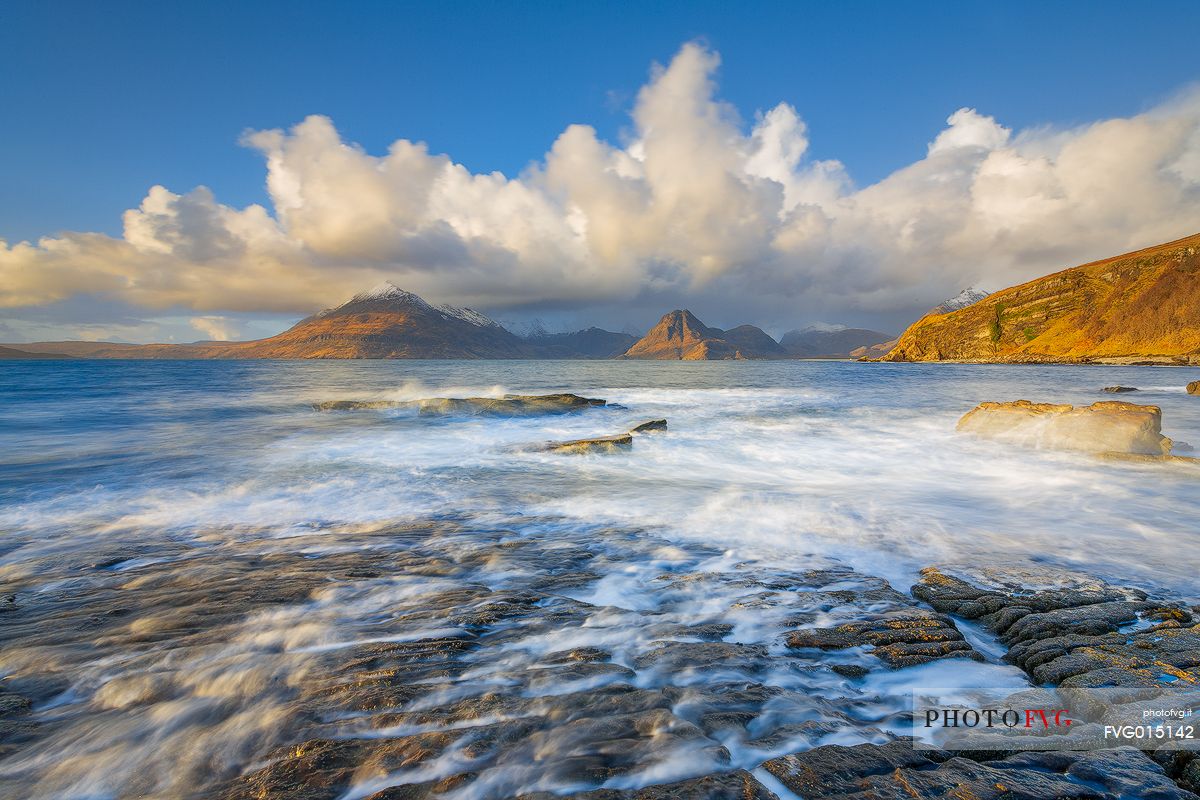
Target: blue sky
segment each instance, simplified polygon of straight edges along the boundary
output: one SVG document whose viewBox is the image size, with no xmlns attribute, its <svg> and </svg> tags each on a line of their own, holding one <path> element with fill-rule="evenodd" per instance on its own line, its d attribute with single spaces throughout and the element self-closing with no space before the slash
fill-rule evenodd
<svg viewBox="0 0 1200 800">
<path fill-rule="evenodd" d="M 1200 80 L 1194 33 L 1200 29 L 1200 5 L 1194 2 L 1122 3 L 616 3 L 14 2 L 0 7 L 0 238 L 10 243 L 84 231 L 122 237 L 124 210 L 137 208 L 155 184 L 181 195 L 206 185 L 221 206 L 238 210 L 257 202 L 274 214 L 262 153 L 238 144 L 247 130 L 288 129 L 314 113 L 330 118 L 342 140 L 380 157 L 397 138 L 422 142 L 478 175 L 497 170 L 512 178 L 543 159 L 571 123 L 593 125 L 599 140 L 622 148 L 639 137 L 630 115 L 655 63 L 667 66 L 688 41 L 719 55 L 714 102 L 739 114 L 741 132 L 749 135 L 758 114 L 787 103 L 807 126 L 804 165 L 836 159 L 847 187 L 866 188 L 923 159 L 951 114 L 966 107 L 1013 133 L 1012 141 L 1138 115 L 1168 105 Z M 968 280 L 965 272 L 913 289 L 889 307 L 859 298 L 845 301 L 843 317 L 859 318 L 881 310 L 897 320 L 926 301 L 925 295 Z M 599 308 L 649 307 L 671 297 L 657 277 L 621 292 L 604 288 Z M 574 314 L 585 303 L 567 292 L 496 301 L 497 307 Z M 156 313 L 250 314 L 257 310 L 176 297 L 152 303 Z M 71 287 L 46 296 L 59 303 L 96 296 L 128 311 L 144 301 Z M 1030 267 L 1066 266 L 1047 259 L 1091 256 L 1092 252 L 1025 243 L 1020 252 L 1040 254 Z M 448 285 L 437 299 L 488 303 L 460 281 Z M 641 274 L 658 274 L 673 257 L 659 250 L 639 260 Z M 27 316 L 44 304 L 32 294 L 3 304 Z M 1121 243 L 1160 233 L 1135 226 L 1122 233 Z M 263 307 L 262 313 L 300 314 L 297 308 Z M 763 312 L 779 325 L 788 324 L 779 309 Z"/>
<path fill-rule="evenodd" d="M 841 159 L 857 183 L 869 183 L 918 157 L 947 114 L 968 105 L 1018 128 L 1045 123 L 1064 125 L 1138 112 L 1200 77 L 1195 35 L 1200 28 L 1200 3 L 913 3 L 853 2 L 819 3 L 309 2 L 113 3 L 9 2 L 0 13 L 0 96 L 7 120 L 0 128 L 0 236 L 12 241 L 73 229 L 119 233 L 121 211 L 137 204 L 149 186 L 160 182 L 176 192 L 207 184 L 227 204 L 266 202 L 258 156 L 236 145 L 243 130 L 289 126 L 311 113 L 330 115 L 345 137 L 377 153 L 399 137 L 424 141 L 477 172 L 500 170 L 511 176 L 544 153 L 565 124 L 584 121 L 615 140 L 651 61 L 665 62 L 687 40 L 701 37 L 722 54 L 721 95 L 747 116 L 785 100 L 796 106 L 812 130 L 813 155 Z"/>
</svg>

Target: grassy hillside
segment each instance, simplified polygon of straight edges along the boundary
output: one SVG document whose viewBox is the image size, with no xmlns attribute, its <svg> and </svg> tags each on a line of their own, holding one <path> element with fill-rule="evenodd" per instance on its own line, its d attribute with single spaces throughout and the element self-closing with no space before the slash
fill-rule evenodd
<svg viewBox="0 0 1200 800">
<path fill-rule="evenodd" d="M 895 348 L 880 360 L 891 361 L 959 360 L 1000 362 L 1153 361 L 1168 363 L 1200 363 L 1200 233 L 1177 241 L 1078 266 L 994 293 L 972 306 L 951 313 L 927 315 L 912 325 L 901 337 Z"/>
</svg>

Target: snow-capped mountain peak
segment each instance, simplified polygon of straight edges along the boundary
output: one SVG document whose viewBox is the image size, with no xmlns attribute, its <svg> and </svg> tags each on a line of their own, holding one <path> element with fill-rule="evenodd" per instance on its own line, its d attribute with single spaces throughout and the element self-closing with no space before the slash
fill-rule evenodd
<svg viewBox="0 0 1200 800">
<path fill-rule="evenodd" d="M 410 303 L 428 308 L 429 304 L 417 295 L 402 289 L 390 281 L 384 281 L 371 289 L 355 295 L 349 302 L 355 302 L 385 300 L 395 300 Z"/>
<path fill-rule="evenodd" d="M 416 294 L 403 289 L 391 281 L 384 281 L 371 289 L 357 294 L 338 309 L 356 304 L 365 303 L 394 302 L 412 306 L 448 319 L 453 319 L 471 324 L 483 328 L 503 328 L 500 324 L 485 315 L 471 309 L 445 304 L 434 306 Z M 324 316 L 337 309 L 330 309 L 317 316 Z"/>
<path fill-rule="evenodd" d="M 975 304 L 990 295 L 990 292 L 972 287 L 968 287 L 952 298 L 947 299 L 933 308 L 929 313 L 934 314 L 943 314 L 957 311 Z"/>
</svg>

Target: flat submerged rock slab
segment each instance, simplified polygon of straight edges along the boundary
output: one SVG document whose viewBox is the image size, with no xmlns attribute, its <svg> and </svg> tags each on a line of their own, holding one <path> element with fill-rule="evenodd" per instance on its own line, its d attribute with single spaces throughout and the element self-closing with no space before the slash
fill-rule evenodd
<svg viewBox="0 0 1200 800">
<path fill-rule="evenodd" d="M 835 627 L 797 630 L 788 636 L 787 645 L 793 648 L 817 648 L 823 650 L 833 650 L 868 645 L 872 648 L 870 653 L 892 668 L 913 666 L 945 658 L 966 658 L 982 661 L 983 657 L 967 642 L 949 617 L 919 609 L 912 609 L 885 614 L 866 621 L 846 623 Z"/>
<path fill-rule="evenodd" d="M 1005 659 L 1023 668 L 1037 683 L 1051 683 L 1067 687 L 1160 687 L 1177 681 L 1180 687 L 1200 685 L 1200 624 L 1190 610 L 1175 603 L 1153 600 L 1141 591 L 1107 586 L 1040 590 L 1031 592 L 1008 588 L 982 588 L 934 568 L 923 569 L 921 582 L 912 587 L 912 594 L 942 612 L 978 620 L 1010 648 Z M 1141 624 L 1139 631 L 1128 629 Z"/>
<path fill-rule="evenodd" d="M 1172 441 L 1161 434 L 1161 409 L 1156 406 L 1140 405 L 1119 401 L 1103 401 L 1084 407 L 1019 400 L 1010 402 L 984 402 L 962 417 L 957 425 L 957 430 L 982 437 L 1025 446 L 1078 451 L 1099 454 L 1112 453 L 1158 456 L 1170 454 Z"/>
<path fill-rule="evenodd" d="M 589 398 L 567 393 L 545 395 L 505 395 L 499 398 L 480 397 L 460 398 L 430 398 L 406 401 L 370 400 L 339 400 L 314 403 L 313 408 L 318 411 L 377 410 L 408 408 L 415 409 L 420 416 L 474 415 L 481 416 L 532 416 L 570 413 L 590 408 L 607 406 L 605 399 Z"/>
<path fill-rule="evenodd" d="M 633 444 L 633 436 L 629 433 L 549 443 L 538 449 L 546 452 L 564 454 L 613 453 L 631 449 Z"/>
<path fill-rule="evenodd" d="M 611 435 L 599 436 L 559 442 L 552 442 L 535 449 L 540 451 L 566 454 L 611 453 L 625 451 L 632 448 L 634 435 L 640 435 L 651 432 L 667 430 L 667 419 L 658 419 L 639 424 L 627 432 Z"/>
</svg>

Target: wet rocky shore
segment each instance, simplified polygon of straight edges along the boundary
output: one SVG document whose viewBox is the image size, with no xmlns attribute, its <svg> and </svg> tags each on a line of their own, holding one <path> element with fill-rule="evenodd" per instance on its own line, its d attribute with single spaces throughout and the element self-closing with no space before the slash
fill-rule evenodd
<svg viewBox="0 0 1200 800">
<path fill-rule="evenodd" d="M 115 535 L 64 558 L 54 552 L 6 571 L 0 616 L 4 678 L 0 683 L 0 795 L 7 797 L 116 797 L 337 800 L 576 797 L 601 799 L 970 797 L 975 798 L 1195 798 L 1200 786 L 1200 761 L 1181 751 L 1100 750 L 1083 753 L 950 752 L 911 746 L 911 685 L 1139 686 L 1200 681 L 1200 632 L 1195 608 L 1065 572 L 961 575 L 931 567 L 910 590 L 815 555 L 809 568 L 794 570 L 704 545 L 669 541 L 644 530 L 598 527 L 566 533 L 556 519 L 463 517 L 403 525 L 326 529 L 280 539 L 231 530 L 160 543 Z"/>
</svg>

